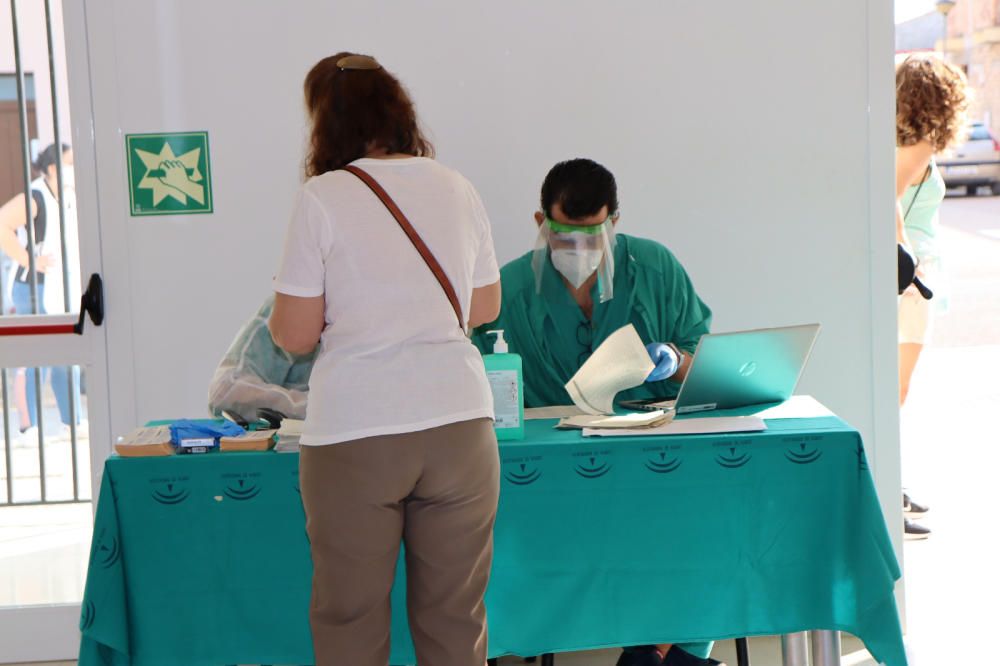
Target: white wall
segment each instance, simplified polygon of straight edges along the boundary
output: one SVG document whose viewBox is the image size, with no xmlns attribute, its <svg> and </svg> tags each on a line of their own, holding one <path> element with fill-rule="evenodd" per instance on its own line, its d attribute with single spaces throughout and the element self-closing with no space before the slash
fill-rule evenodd
<svg viewBox="0 0 1000 666">
<path fill-rule="evenodd" d="M 301 163 L 304 125 L 300 82 L 316 59 L 342 49 L 372 53 L 407 83 L 444 161 L 466 173 L 479 188 L 491 215 L 500 259 L 508 260 L 530 248 L 540 180 L 556 160 L 589 156 L 611 167 L 621 184 L 622 231 L 656 238 L 675 250 L 715 313 L 715 330 L 818 321 L 824 328 L 801 387 L 828 404 L 864 434 L 891 522 L 899 521 L 892 228 L 892 7 L 872 0 L 668 3 L 442 1 L 404 4 L 383 0 L 281 3 L 122 0 L 87 5 L 104 266 L 109 284 L 109 329 L 112 376 L 135 382 L 113 388 L 113 427 L 119 431 L 147 418 L 201 414 L 208 378 L 235 331 L 268 292 Z M 135 132 L 209 130 L 216 212 L 212 216 L 129 218 L 123 134 Z"/>
</svg>

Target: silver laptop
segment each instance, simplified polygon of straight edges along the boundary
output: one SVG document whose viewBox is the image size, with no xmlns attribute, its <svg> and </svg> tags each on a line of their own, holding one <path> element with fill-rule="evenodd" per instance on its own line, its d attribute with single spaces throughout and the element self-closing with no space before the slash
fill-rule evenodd
<svg viewBox="0 0 1000 666">
<path fill-rule="evenodd" d="M 680 414 L 718 409 L 728 409 L 763 403 L 784 401 L 793 394 L 812 349 L 820 328 L 819 324 L 802 325 L 704 335 L 697 346 L 692 362 L 674 405 L 675 413 Z"/>
</svg>

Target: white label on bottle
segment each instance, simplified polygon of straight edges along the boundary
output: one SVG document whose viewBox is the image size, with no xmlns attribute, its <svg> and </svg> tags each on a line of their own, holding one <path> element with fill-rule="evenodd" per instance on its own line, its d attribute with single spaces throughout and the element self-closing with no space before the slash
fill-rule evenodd
<svg viewBox="0 0 1000 666">
<path fill-rule="evenodd" d="M 494 400 L 495 421 L 494 426 L 499 429 L 516 428 L 520 427 L 520 416 L 517 372 L 512 370 L 500 370 L 486 372 Z"/>
</svg>

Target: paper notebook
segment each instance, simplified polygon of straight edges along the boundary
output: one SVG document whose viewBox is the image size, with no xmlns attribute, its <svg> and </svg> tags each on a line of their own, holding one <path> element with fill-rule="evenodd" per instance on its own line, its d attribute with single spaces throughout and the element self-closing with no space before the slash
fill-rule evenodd
<svg viewBox="0 0 1000 666">
<path fill-rule="evenodd" d="M 672 419 L 672 415 L 660 410 L 656 411 L 609 416 L 601 415 L 584 415 L 567 417 L 560 420 L 556 427 L 560 429 L 632 429 L 653 427 L 665 424 Z"/>
</svg>

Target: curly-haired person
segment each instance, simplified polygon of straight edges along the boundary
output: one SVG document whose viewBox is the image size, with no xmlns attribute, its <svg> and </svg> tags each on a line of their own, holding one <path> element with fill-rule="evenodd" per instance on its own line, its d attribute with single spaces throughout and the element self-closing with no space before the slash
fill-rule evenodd
<svg viewBox="0 0 1000 666">
<path fill-rule="evenodd" d="M 941 276 L 941 258 L 938 238 L 939 210 L 945 194 L 945 184 L 932 156 L 953 144 L 967 133 L 966 111 L 968 106 L 967 81 L 961 70 L 937 57 L 911 57 L 898 66 L 896 72 L 896 198 L 896 237 L 917 257 L 919 277 L 934 291 L 935 310 L 941 310 L 946 302 Z M 911 285 L 899 298 L 899 400 L 901 408 L 906 400 L 913 371 L 930 333 L 931 303 L 921 295 L 915 286 Z M 926 507 L 912 501 L 904 493 L 905 538 L 926 538 L 931 530 L 911 520 L 926 512 Z"/>
</svg>

